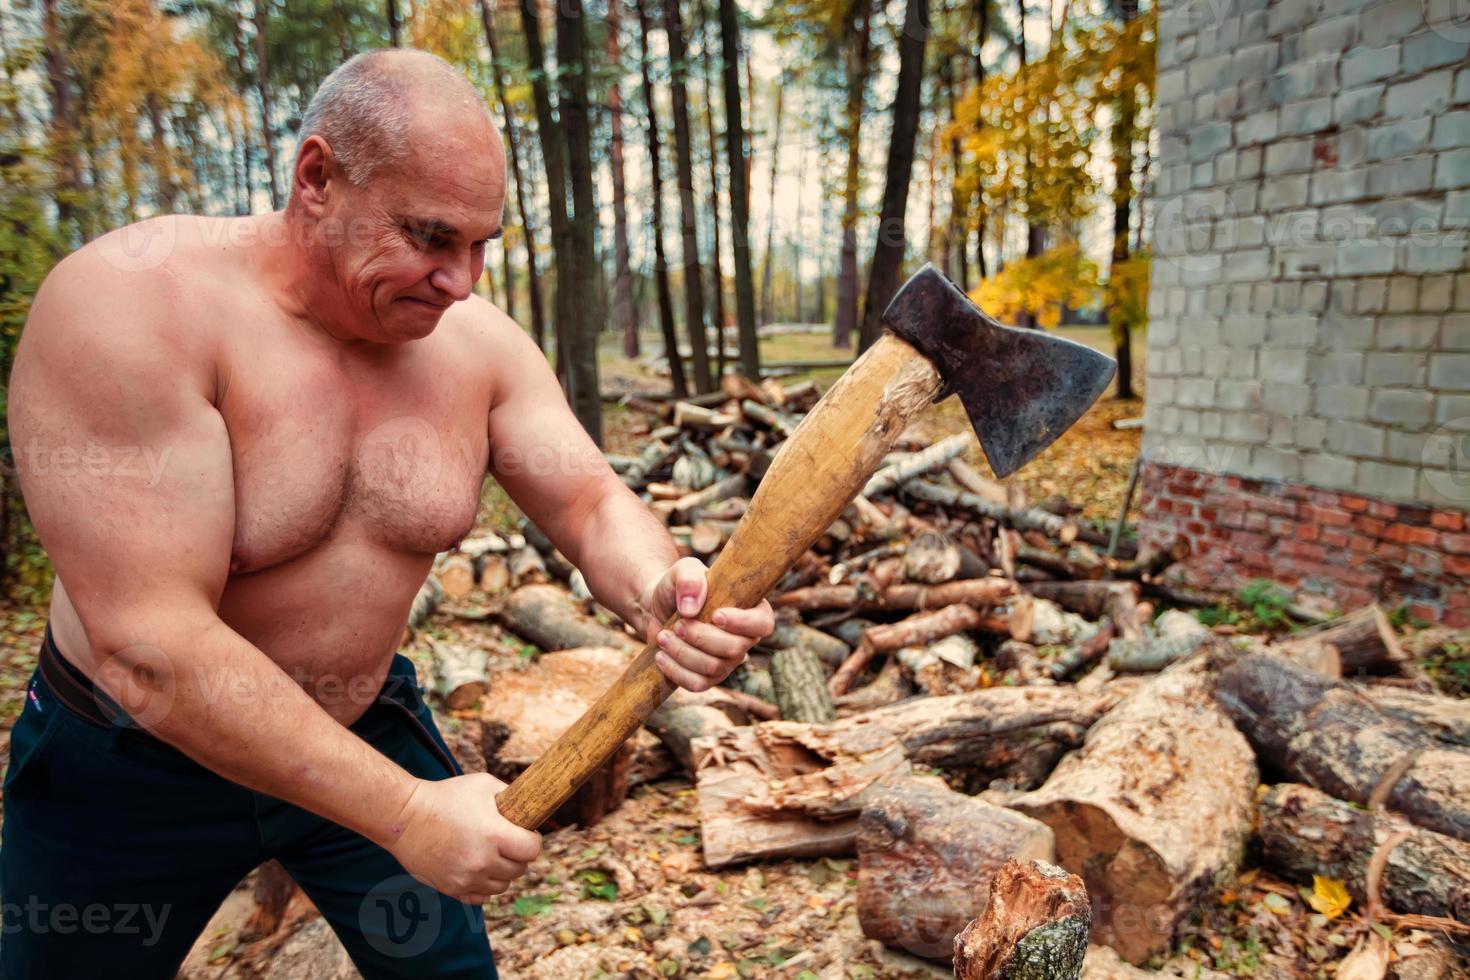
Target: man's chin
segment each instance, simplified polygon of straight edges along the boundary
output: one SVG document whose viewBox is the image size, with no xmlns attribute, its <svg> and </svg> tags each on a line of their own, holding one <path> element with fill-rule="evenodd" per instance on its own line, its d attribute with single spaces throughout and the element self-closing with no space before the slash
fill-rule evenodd
<svg viewBox="0 0 1470 980">
<path fill-rule="evenodd" d="M 449 307 L 404 298 L 395 301 L 389 317 L 383 319 L 393 335 L 405 339 L 414 339 L 428 335 L 433 331 Z"/>
</svg>

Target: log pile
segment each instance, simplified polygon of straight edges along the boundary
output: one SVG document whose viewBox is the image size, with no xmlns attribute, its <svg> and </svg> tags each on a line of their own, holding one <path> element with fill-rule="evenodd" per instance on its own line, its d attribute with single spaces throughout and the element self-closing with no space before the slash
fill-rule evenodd
<svg viewBox="0 0 1470 980">
<path fill-rule="evenodd" d="M 966 464 L 969 436 L 928 444 L 909 438 L 769 595 L 779 625 L 724 684 L 700 695 L 678 692 L 555 819 L 586 826 L 619 804 L 634 783 L 672 775 L 693 782 L 706 868 L 791 857 L 858 858 L 858 920 L 869 937 L 922 956 L 953 961 L 964 976 L 1012 976 L 1033 954 L 1058 976 L 1074 976 L 1088 937 L 1134 965 L 1168 953 L 1176 935 L 1253 854 L 1282 877 L 1310 885 L 1314 874 L 1341 879 L 1358 902 L 1381 902 L 1382 915 L 1433 917 L 1470 932 L 1470 709 L 1425 688 L 1377 606 L 1268 642 L 1206 627 L 1188 611 L 1158 608 L 1178 600 L 1161 578 L 1184 547 L 1105 549 L 1109 535 L 1055 502 L 1042 509 Z M 464 642 L 432 641 L 433 690 L 451 707 L 479 712 L 487 768 L 508 781 L 533 760 L 613 681 L 642 642 L 590 595 L 579 574 L 533 526 L 515 535 L 475 537 L 441 559 L 415 605 L 411 630 L 420 630 L 435 607 L 517 638 L 525 663 L 490 669 Z M 627 399 L 647 417 L 648 447 L 636 457 L 609 457 L 613 468 L 665 523 L 681 552 L 714 562 L 775 454 L 816 398 L 815 388 L 727 377 L 720 393 L 686 401 Z"/>
</svg>

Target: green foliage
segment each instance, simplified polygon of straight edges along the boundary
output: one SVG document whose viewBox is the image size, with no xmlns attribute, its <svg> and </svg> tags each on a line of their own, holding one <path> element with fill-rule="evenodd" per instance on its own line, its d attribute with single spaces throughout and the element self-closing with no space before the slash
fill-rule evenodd
<svg viewBox="0 0 1470 980">
<path fill-rule="evenodd" d="M 616 900 L 618 896 L 618 887 L 615 881 L 611 880 L 605 871 L 597 869 L 584 869 L 576 873 L 576 879 L 582 883 L 582 898 L 587 899 L 597 899 L 610 902 Z"/>
<path fill-rule="evenodd" d="M 1275 582 L 1264 578 L 1252 580 L 1242 587 L 1236 599 L 1199 610 L 1196 617 L 1206 626 L 1232 626 L 1244 632 L 1282 632 L 1293 628 L 1287 612 L 1292 597 Z"/>
<path fill-rule="evenodd" d="M 511 909 L 513 914 L 519 917 L 532 917 L 543 913 L 550 909 L 555 902 L 555 896 L 547 894 L 535 893 L 529 893 L 517 897 L 513 903 Z"/>
</svg>

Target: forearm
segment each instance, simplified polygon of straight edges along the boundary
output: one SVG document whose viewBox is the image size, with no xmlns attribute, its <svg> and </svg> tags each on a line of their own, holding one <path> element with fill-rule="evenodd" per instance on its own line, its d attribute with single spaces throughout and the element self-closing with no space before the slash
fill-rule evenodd
<svg viewBox="0 0 1470 980">
<path fill-rule="evenodd" d="M 583 533 L 578 536 L 579 550 L 574 562 L 581 571 L 593 596 L 603 605 L 636 627 L 643 622 L 647 614 L 640 601 L 644 593 L 679 557 L 673 541 L 665 527 L 631 491 L 620 488 L 605 495 L 588 517 Z"/>
<path fill-rule="evenodd" d="M 96 682 L 123 705 L 152 734 L 227 779 L 309 810 L 387 847 L 402 830 L 397 821 L 418 781 L 329 715 L 297 683 L 263 653 L 213 615 L 174 616 L 167 626 L 142 625 L 132 635 L 154 638 L 153 644 L 114 645 L 98 666 Z M 146 694 L 139 681 L 147 678 Z"/>
</svg>

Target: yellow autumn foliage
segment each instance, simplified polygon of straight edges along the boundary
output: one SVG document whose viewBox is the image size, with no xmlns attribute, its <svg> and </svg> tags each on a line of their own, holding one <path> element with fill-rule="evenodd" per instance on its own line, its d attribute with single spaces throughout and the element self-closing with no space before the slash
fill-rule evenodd
<svg viewBox="0 0 1470 980">
<path fill-rule="evenodd" d="M 1016 323 L 1026 314 L 1033 314 L 1040 326 L 1054 327 L 1059 323 L 1063 306 L 1077 308 L 1093 302 L 1097 296 L 1099 274 L 1096 264 L 1083 255 L 1075 240 L 1051 248 L 1034 258 L 1013 260 L 999 273 L 982 281 L 971 295 L 980 307 L 992 316 L 1004 322 Z"/>
</svg>

